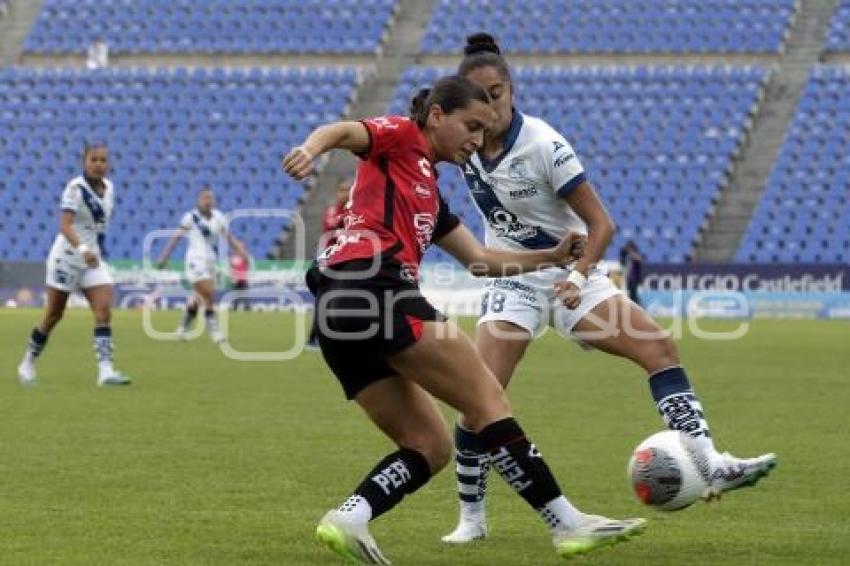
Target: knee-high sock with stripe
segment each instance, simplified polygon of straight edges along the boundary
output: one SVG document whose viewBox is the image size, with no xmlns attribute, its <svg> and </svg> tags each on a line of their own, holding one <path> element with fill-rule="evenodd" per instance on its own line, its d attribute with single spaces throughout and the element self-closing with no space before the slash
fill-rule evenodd
<svg viewBox="0 0 850 566">
<path fill-rule="evenodd" d="M 460 503 L 460 509 L 461 519 L 476 522 L 484 522 L 485 516 L 485 499 L 488 475 L 490 467 L 489 458 L 478 435 L 464 428 L 458 423 L 455 429 L 456 469 L 457 486 Z"/>
<path fill-rule="evenodd" d="M 98 363 L 99 377 L 101 378 L 108 377 L 114 374 L 113 361 L 114 346 L 113 341 L 111 327 L 107 325 L 102 326 L 96 326 L 94 330 L 93 345 Z"/>
<path fill-rule="evenodd" d="M 716 452 L 702 406 L 695 394 L 690 384 L 684 369 L 678 366 L 674 366 L 656 372 L 650 375 L 649 382 L 652 395 L 658 410 L 668 428 L 672 430 L 678 430 L 691 436 L 703 450 L 712 455 Z"/>
</svg>

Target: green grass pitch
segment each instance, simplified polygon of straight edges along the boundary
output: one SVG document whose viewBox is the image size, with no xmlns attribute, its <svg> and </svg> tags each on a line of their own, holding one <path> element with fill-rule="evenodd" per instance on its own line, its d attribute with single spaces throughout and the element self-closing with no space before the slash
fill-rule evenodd
<svg viewBox="0 0 850 566">
<path fill-rule="evenodd" d="M 39 366 L 39 385 L 27 389 L 18 385 L 14 371 L 39 311 L 0 309 L 0 564 L 250 564 L 303 565 L 340 563 L 313 541 L 314 525 L 327 509 L 341 502 L 372 465 L 392 447 L 342 395 L 318 353 L 308 352 L 290 362 L 239 362 L 225 358 L 206 336 L 190 343 L 158 342 L 145 337 L 139 312 L 115 313 L 117 367 L 136 380 L 129 389 L 97 389 L 88 312 L 71 310 L 52 337 Z M 780 466 L 756 488 L 729 494 L 718 504 L 701 504 L 671 515 L 653 511 L 635 501 L 624 476 L 629 451 L 646 436 L 662 428 L 640 371 L 625 362 L 597 353 L 585 353 L 550 332 L 530 350 L 509 392 L 518 418 L 548 460 L 567 495 L 583 510 L 615 516 L 645 516 L 651 519 L 645 534 L 630 543 L 580 559 L 583 564 L 661 565 L 698 564 L 846 564 L 850 553 L 850 325 L 842 321 L 755 321 L 743 340 L 710 342 L 686 335 L 679 346 L 720 448 L 744 456 L 775 450 Z M 496 477 L 492 478 L 489 505 L 491 539 L 462 548 L 442 546 L 438 539 L 455 525 L 454 473 L 448 468 L 398 509 L 373 523 L 372 530 L 386 555 L 398 565 L 546 565 L 559 563 L 542 522 Z M 293 318 L 287 314 L 237 314 L 231 329 L 234 346 L 246 350 L 286 349 L 291 345 Z M 158 313 L 153 320 L 162 331 L 175 327 L 178 313 Z M 714 329 L 734 323 L 714 322 Z"/>
</svg>

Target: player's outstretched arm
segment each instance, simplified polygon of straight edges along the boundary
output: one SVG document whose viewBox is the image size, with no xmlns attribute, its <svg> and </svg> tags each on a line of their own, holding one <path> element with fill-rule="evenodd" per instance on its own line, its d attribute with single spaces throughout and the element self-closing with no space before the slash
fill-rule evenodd
<svg viewBox="0 0 850 566">
<path fill-rule="evenodd" d="M 484 277 L 509 276 L 555 266 L 562 266 L 578 259 L 582 256 L 587 238 L 577 233 L 568 233 L 556 247 L 540 250 L 517 251 L 488 248 L 481 245 L 469 229 L 460 224 L 435 243 L 454 257 L 474 275 Z"/>
<path fill-rule="evenodd" d="M 157 261 L 155 267 L 158 269 L 163 269 L 166 265 L 171 254 L 177 245 L 178 241 L 185 235 L 186 229 L 181 226 L 177 230 L 172 236 Z"/>
<path fill-rule="evenodd" d="M 246 261 L 249 261 L 248 251 L 243 242 L 234 237 L 230 231 L 227 231 L 226 234 L 229 246 L 241 257 Z"/>
<path fill-rule="evenodd" d="M 314 130 L 305 140 L 302 144 L 292 149 L 282 160 L 282 166 L 285 172 L 296 180 L 301 180 L 308 176 L 313 170 L 313 160 L 328 151 L 335 149 L 345 149 L 360 154 L 366 153 L 369 149 L 370 139 L 366 126 L 359 122 L 351 121 L 342 121 L 321 126 Z"/>
</svg>

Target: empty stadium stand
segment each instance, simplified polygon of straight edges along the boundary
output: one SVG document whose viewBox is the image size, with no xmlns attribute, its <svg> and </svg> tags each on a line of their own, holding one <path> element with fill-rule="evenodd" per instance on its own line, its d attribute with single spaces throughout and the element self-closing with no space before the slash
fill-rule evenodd
<svg viewBox="0 0 850 566">
<path fill-rule="evenodd" d="M 376 52 L 391 20 L 396 0 L 360 0 L 356 3 L 344 0 L 147 0 L 47 0 L 24 45 L 27 53 L 83 53 L 96 36 L 103 36 L 113 53 L 135 54 L 142 53 L 239 53 L 244 54 L 289 53 L 370 54 Z M 97 22 L 96 31 L 91 30 L 93 18 Z"/>
<path fill-rule="evenodd" d="M 830 24 L 825 47 L 826 52 L 850 52 L 850 0 L 841 0 L 837 9 L 834 14 Z"/>
<path fill-rule="evenodd" d="M 770 177 L 764 194 L 749 225 L 735 259 L 744 262 L 850 263 L 850 154 L 847 150 L 847 141 L 850 137 L 850 70 L 843 67 L 820 66 L 812 71 L 803 96 Z"/>
<path fill-rule="evenodd" d="M 712 0 L 698 1 L 664 0 L 493 0 L 486 2 L 470 0 L 441 0 L 422 43 L 423 53 L 459 53 L 466 35 L 485 29 L 497 36 L 508 53 L 777 53 L 781 51 L 799 2 L 795 0 Z"/>
<path fill-rule="evenodd" d="M 759 68 L 666 67 L 662 68 L 596 68 L 586 69 L 542 67 L 514 69 L 518 109 L 547 120 L 571 142 L 581 158 L 590 178 L 609 208 L 619 228 L 607 258 L 615 258 L 621 245 L 630 238 L 636 238 L 650 261 L 681 262 L 690 259 L 702 227 L 730 171 L 731 162 L 746 133 L 767 73 Z M 480 215 L 467 194 L 466 186 L 454 167 L 444 167 L 440 184 L 453 209 L 480 235 L 482 230 Z M 411 92 L 451 69 L 416 68 L 407 70 L 391 109 L 404 113 Z M 447 258 L 441 251 L 432 252 L 435 259 Z"/>
<path fill-rule="evenodd" d="M 217 190 L 222 209 L 267 207 L 296 210 L 304 187 L 281 175 L 279 161 L 283 152 L 300 141 L 315 125 L 340 118 L 352 98 L 359 75 L 352 69 L 267 70 L 179 69 L 173 72 L 122 68 L 105 71 L 37 70 L 22 68 L 0 69 L 0 242 L 0 260 L 42 260 L 56 232 L 59 196 L 66 182 L 80 172 L 83 141 L 104 140 L 111 146 L 118 205 L 107 242 L 112 258 L 141 258 L 143 237 L 149 230 L 175 226 L 181 212 L 193 206 L 196 190 L 205 183 Z M 258 257 L 264 257 L 277 237 L 283 221 L 241 222 L 234 228 Z"/>
</svg>

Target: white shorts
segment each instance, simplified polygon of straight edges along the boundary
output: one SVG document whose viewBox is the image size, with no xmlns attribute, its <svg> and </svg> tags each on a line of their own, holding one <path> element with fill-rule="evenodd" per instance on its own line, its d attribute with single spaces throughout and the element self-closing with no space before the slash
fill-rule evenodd
<svg viewBox="0 0 850 566">
<path fill-rule="evenodd" d="M 534 338 L 538 337 L 549 325 L 566 337 L 570 337 L 573 327 L 595 307 L 609 298 L 623 293 L 609 279 L 606 271 L 598 268 L 592 270 L 581 292 L 581 302 L 576 309 L 568 309 L 555 297 L 554 286 L 555 281 L 566 277 L 567 272 L 542 284 L 538 283 L 539 278 L 529 280 L 523 276 L 494 279 L 487 282 L 482 292 L 482 313 L 478 321 L 478 325 L 490 321 L 503 321 L 510 322 L 526 331 Z"/>
<path fill-rule="evenodd" d="M 216 263 L 214 259 L 212 260 L 204 258 L 187 258 L 185 263 L 186 275 L 189 282 L 194 284 L 200 281 L 207 280 L 215 281 L 216 277 Z"/>
<path fill-rule="evenodd" d="M 101 259 L 97 267 L 93 268 L 87 266 L 76 251 L 65 248 L 51 249 L 46 264 L 46 286 L 69 293 L 79 290 L 105 285 L 113 285 L 113 280 L 108 265 Z"/>
</svg>

